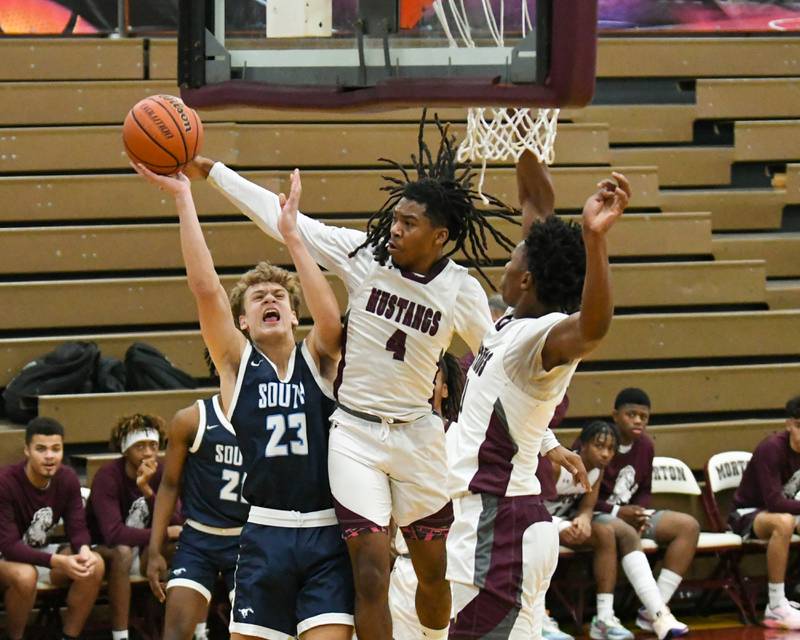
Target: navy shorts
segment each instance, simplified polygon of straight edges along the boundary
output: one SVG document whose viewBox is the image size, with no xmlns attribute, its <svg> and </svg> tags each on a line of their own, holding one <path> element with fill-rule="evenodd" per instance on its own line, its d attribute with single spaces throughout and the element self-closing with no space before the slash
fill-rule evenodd
<svg viewBox="0 0 800 640">
<path fill-rule="evenodd" d="M 314 627 L 329 624 L 353 625 L 354 595 L 352 571 L 346 546 L 341 537 L 338 525 L 303 528 L 267 526 L 248 522 L 242 531 L 230 628 L 230 632 L 276 640 L 289 640 Z"/>
<path fill-rule="evenodd" d="M 177 544 L 177 549 L 172 561 L 167 588 L 182 587 L 193 589 L 199 592 L 210 602 L 218 575 L 222 574 L 228 594 L 233 590 L 235 573 L 239 548 L 239 535 L 224 536 L 205 533 L 186 525 L 183 529 Z"/>
</svg>

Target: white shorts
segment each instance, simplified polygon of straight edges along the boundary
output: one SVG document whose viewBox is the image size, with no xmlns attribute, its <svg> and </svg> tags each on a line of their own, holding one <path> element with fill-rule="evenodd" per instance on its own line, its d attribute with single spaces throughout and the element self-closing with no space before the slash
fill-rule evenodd
<svg viewBox="0 0 800 640">
<path fill-rule="evenodd" d="M 499 497 L 479 493 L 454 500 L 456 516 L 447 541 L 447 577 L 451 582 L 455 616 L 450 628 L 450 639 L 537 640 L 541 638 L 545 609 L 545 595 L 557 564 L 559 551 L 558 532 L 539 496 Z"/>
<path fill-rule="evenodd" d="M 441 418 L 433 414 L 410 423 L 371 422 L 339 409 L 333 414 L 329 445 L 329 479 L 339 521 L 346 538 L 366 531 L 387 530 L 392 516 L 407 537 L 427 539 L 444 536 L 453 517 L 446 489 L 447 471 L 444 427 Z"/>
<path fill-rule="evenodd" d="M 390 576 L 389 603 L 391 614 L 394 640 L 418 640 L 422 637 L 422 633 L 419 620 L 416 613 L 415 599 L 418 580 L 409 557 L 399 556 L 396 560 Z"/>
</svg>

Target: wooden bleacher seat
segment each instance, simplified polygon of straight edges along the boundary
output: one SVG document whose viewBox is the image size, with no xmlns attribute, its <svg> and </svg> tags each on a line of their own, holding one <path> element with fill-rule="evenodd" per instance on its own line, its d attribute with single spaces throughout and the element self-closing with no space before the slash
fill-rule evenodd
<svg viewBox="0 0 800 640">
<path fill-rule="evenodd" d="M 206 123 L 203 151 L 208 156 L 243 166 L 292 167 L 381 167 L 378 158 L 387 157 L 409 164 L 411 154 L 417 151 L 416 124 L 265 124 Z M 123 148 L 119 124 L 95 126 L 0 128 L 0 171 L 17 173 L 28 172 L 125 169 L 129 168 L 129 159 Z M 559 129 L 555 152 L 561 165 L 596 165 L 610 163 L 607 125 L 587 124 L 563 124 Z M 439 136 L 434 126 L 428 126 L 426 138 L 432 146 Z M 454 135 L 463 136 L 464 125 L 455 124 L 452 129 Z"/>
<path fill-rule="evenodd" d="M 0 421 L 0 466 L 20 461 L 23 457 L 23 449 L 25 442 L 25 434 L 24 427 L 7 421 Z M 0 387 L 6 384 L 0 383 Z"/>
<path fill-rule="evenodd" d="M 782 280 L 770 281 L 766 283 L 766 300 L 770 309 L 796 309 L 800 308 L 800 279 L 788 279 Z"/>
<path fill-rule="evenodd" d="M 794 278 L 800 277 L 800 233 L 796 232 L 770 233 L 720 234 L 714 236 L 712 244 L 715 258 L 721 260 L 766 259 L 767 277 Z"/>
<path fill-rule="evenodd" d="M 41 396 L 39 400 L 39 415 L 55 418 L 65 426 L 65 440 L 66 444 L 107 442 L 112 428 L 120 416 L 136 413 L 148 413 L 161 416 L 166 420 L 170 419 L 177 410 L 190 405 L 197 399 L 210 396 L 218 390 L 211 388 L 203 388 L 192 390 L 179 390 L 94 394 Z"/>
<path fill-rule="evenodd" d="M 800 320 L 800 310 L 776 311 L 684 313 L 622 315 L 615 318 L 608 335 L 597 349 L 585 361 L 607 363 L 669 359 L 738 358 L 752 356 L 796 356 L 800 354 L 800 334 L 795 330 Z M 152 345 L 161 351 L 178 367 L 199 378 L 207 377 L 208 372 L 202 356 L 204 346 L 198 330 L 137 332 L 107 334 L 99 332 L 81 335 L 55 335 L 42 338 L 14 338 L 0 339 L 0 386 L 4 385 L 29 361 L 52 350 L 66 340 L 91 340 L 96 342 L 104 355 L 122 358 L 132 342 L 141 341 Z M 303 324 L 298 328 L 297 337 L 302 340 L 310 325 Z"/>
<path fill-rule="evenodd" d="M 631 78 L 666 77 L 682 78 L 729 77 L 796 76 L 800 71 L 800 38 L 777 39 L 770 37 L 729 37 L 719 38 L 697 37 L 653 37 L 643 38 L 635 37 L 600 38 L 598 48 L 598 77 Z"/>
<path fill-rule="evenodd" d="M 705 77 L 796 76 L 800 71 L 800 40 L 796 38 L 740 37 L 710 38 L 704 37 L 605 37 L 598 41 L 598 78 L 637 77 Z M 175 79 L 177 71 L 177 49 L 174 39 L 150 39 L 150 79 Z"/>
<path fill-rule="evenodd" d="M 660 425 L 648 425 L 647 433 L 654 440 L 657 453 L 667 453 L 671 456 L 680 458 L 693 469 L 702 469 L 711 454 L 722 449 L 738 449 L 750 451 L 765 437 L 771 433 L 785 428 L 785 421 L 778 419 L 750 419 L 748 420 L 719 420 L 704 422 L 690 422 Z M 580 428 L 557 428 L 554 432 L 564 447 L 571 447 L 580 432 Z M 613 397 L 610 405 L 598 411 L 595 417 L 609 420 L 613 402 Z M 654 404 L 654 409 L 658 414 L 662 409 Z"/>
<path fill-rule="evenodd" d="M 789 204 L 800 204 L 800 164 L 792 163 L 786 164 L 786 177 L 785 181 L 786 201 Z"/>
<path fill-rule="evenodd" d="M 92 482 L 95 475 L 98 470 L 107 463 L 119 459 L 121 454 L 113 452 L 108 452 L 104 453 L 81 453 L 69 455 L 71 463 L 85 469 L 85 482 L 87 487 L 91 487 Z M 165 455 L 165 450 L 158 451 L 158 457 L 163 459 Z M 111 434 L 109 426 L 107 437 Z M 85 497 L 88 498 L 88 488 Z M 167 419 L 172 416 L 168 416 Z"/>
<path fill-rule="evenodd" d="M 581 419 L 607 415 L 619 389 L 630 386 L 646 388 L 658 413 L 671 415 L 765 410 L 780 410 L 796 390 L 795 382 L 800 371 L 800 364 L 794 363 L 622 370 L 618 371 L 580 371 L 574 376 L 569 392 L 570 400 L 569 417 Z M 40 397 L 39 414 L 56 418 L 67 426 L 67 442 L 99 442 L 107 439 L 109 428 L 119 416 L 136 411 L 147 411 L 167 417 L 196 399 L 214 393 L 214 389 L 49 396 Z"/>
<path fill-rule="evenodd" d="M 712 217 L 712 227 L 714 231 L 771 230 L 780 228 L 784 206 L 787 200 L 787 192 L 779 189 L 751 189 L 736 188 L 732 189 L 684 189 L 662 190 L 659 196 L 659 203 L 662 209 L 669 211 L 709 211 Z M 800 188 L 797 195 L 800 203 Z"/>
<path fill-rule="evenodd" d="M 693 141 L 693 125 L 697 117 L 695 105 L 691 104 L 624 104 L 620 105 L 593 105 L 580 109 L 563 109 L 559 115 L 559 120 L 580 123 L 609 123 L 608 135 L 611 144 L 659 143 L 688 143 Z"/>
<path fill-rule="evenodd" d="M 88 225 L 65 227 L 49 227 L 0 229 L 0 274 L 77 272 L 176 269 L 183 269 L 177 223 L 166 223 L 133 225 Z M 666 257 L 711 255 L 711 222 L 708 214 L 629 214 L 622 218 L 609 234 L 609 250 L 612 257 L 651 256 Z M 288 264 L 290 259 L 283 245 L 259 231 L 255 225 L 249 222 L 216 222 L 203 224 L 205 235 L 217 267 L 241 267 L 265 260 L 278 264 Z M 498 230 L 515 241 L 520 235 L 519 225 L 495 217 L 493 223 Z M 362 217 L 336 220 L 334 225 L 365 230 L 367 219 Z M 509 253 L 490 238 L 489 255 L 493 260 L 503 261 Z"/>
<path fill-rule="evenodd" d="M 107 327 L 134 325 L 147 326 L 196 322 L 196 308 L 183 276 L 166 276 L 0 283 L 0 307 L 7 310 L 0 319 L 0 330 L 24 327 L 29 330 L 100 326 Z M 756 305 L 764 303 L 764 261 L 672 262 L 611 265 L 616 290 L 615 303 L 618 308 L 630 307 L 703 306 L 730 304 L 747 304 Z M 346 307 L 346 293 L 342 282 L 329 275 L 342 310 Z M 503 267 L 484 269 L 495 285 L 499 285 Z M 238 275 L 221 277 L 222 284 L 228 289 L 238 280 Z M 302 308 L 300 317 L 307 318 L 307 310 Z"/>
<path fill-rule="evenodd" d="M 665 146 L 663 147 L 634 147 L 614 148 L 611 153 L 612 164 L 639 165 L 657 165 L 659 181 L 662 187 L 729 185 L 731 181 L 731 168 L 734 158 L 734 151 L 732 147 L 712 146 Z"/>
<path fill-rule="evenodd" d="M 794 160 L 798 159 L 798 145 L 800 145 L 800 120 L 757 120 L 749 121 L 737 120 L 734 126 L 735 145 L 734 150 L 734 160 L 741 162 Z"/>
<path fill-rule="evenodd" d="M 659 414 L 690 414 L 783 409 L 787 399 L 797 394 L 797 377 L 800 372 L 800 363 L 789 362 L 774 364 L 699 366 L 690 367 L 601 371 L 578 371 L 573 378 L 569 391 L 570 402 L 569 413 L 570 419 L 607 415 L 619 390 L 628 387 L 639 387 L 647 390 L 654 408 Z"/>
<path fill-rule="evenodd" d="M 105 79 L 141 79 L 145 77 L 144 60 L 144 40 L 137 38 L 114 39 L 102 38 L 6 38 L 0 41 L 0 53 L 3 63 L 0 73 L 0 81 L 96 80 Z"/>
<path fill-rule="evenodd" d="M 122 174 L 68 176 L 64 175 L 0 177 L 0 224 L 16 222 L 134 219 L 141 220 L 154 217 L 175 218 L 174 202 L 130 172 Z M 308 170 L 303 172 L 303 211 L 312 214 L 345 214 L 350 216 L 378 210 L 386 196 L 381 190 L 383 170 Z M 564 210 L 580 210 L 598 182 L 610 174 L 610 167 L 565 167 L 553 169 L 552 174 L 557 197 L 555 206 Z M 655 167 L 614 167 L 613 170 L 624 172 L 631 182 L 634 193 L 631 204 L 632 213 L 638 208 L 653 208 L 659 206 L 659 189 L 657 173 Z M 199 216 L 239 214 L 237 209 L 206 183 L 197 183 L 193 188 Z M 485 190 L 511 204 L 516 204 L 517 194 L 514 169 L 492 169 L 487 172 Z M 288 191 L 288 171 L 244 171 L 242 175 L 275 192 Z M 686 211 L 704 211 L 708 209 L 694 208 Z"/>
<path fill-rule="evenodd" d="M 698 118 L 717 119 L 800 117 L 800 105 L 796 99 L 800 85 L 798 78 L 778 78 L 765 77 L 761 78 L 706 78 L 698 79 L 696 85 L 696 114 Z"/>
</svg>

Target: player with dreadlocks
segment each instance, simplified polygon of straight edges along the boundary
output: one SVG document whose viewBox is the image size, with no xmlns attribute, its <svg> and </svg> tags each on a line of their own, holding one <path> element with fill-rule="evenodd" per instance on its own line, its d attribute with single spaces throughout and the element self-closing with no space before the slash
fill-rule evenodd
<svg viewBox="0 0 800 640">
<path fill-rule="evenodd" d="M 414 173 L 389 160 L 389 166 L 400 171 L 400 177 L 387 177 L 388 200 L 370 220 L 368 231 L 332 227 L 298 214 L 297 227 L 314 260 L 343 280 L 350 295 L 343 349 L 335 389 L 338 407 L 332 418 L 329 461 L 330 481 L 339 521 L 351 555 L 356 587 L 356 629 L 358 636 L 372 640 L 391 640 L 392 633 L 388 602 L 390 556 L 388 528 L 392 515 L 407 539 L 419 581 L 416 603 L 425 638 L 446 638 L 450 614 L 450 589 L 445 577 L 445 538 L 453 513 L 445 490 L 446 466 L 444 431 L 441 418 L 433 413 L 430 402 L 439 359 L 456 333 L 475 351 L 491 323 L 486 294 L 477 280 L 447 256 L 462 251 L 471 267 L 486 264 L 489 237 L 508 249 L 513 245 L 493 227 L 485 213 L 478 208 L 479 196 L 471 187 L 472 171 L 456 163 L 454 145 L 445 128 L 437 122 L 442 142 L 434 155 L 423 140 L 424 115 L 418 136 L 419 152 L 413 158 Z M 198 157 L 188 172 L 204 176 L 267 234 L 282 241 L 277 225 L 280 209 L 278 196 L 248 181 L 220 163 Z M 497 199 L 490 199 L 496 216 L 512 220 L 513 212 Z"/>
</svg>

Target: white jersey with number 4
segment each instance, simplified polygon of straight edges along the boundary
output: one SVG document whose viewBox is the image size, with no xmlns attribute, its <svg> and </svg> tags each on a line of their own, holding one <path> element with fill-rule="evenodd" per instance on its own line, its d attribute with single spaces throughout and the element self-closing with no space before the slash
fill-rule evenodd
<svg viewBox="0 0 800 640">
<path fill-rule="evenodd" d="M 371 247 L 363 248 L 352 258 L 348 255 L 365 240 L 365 233 L 357 230 L 330 226 L 298 213 L 297 227 L 310 253 L 319 264 L 342 279 L 348 290 L 349 304 L 339 372 L 334 387 L 337 400 L 344 407 L 394 421 L 412 421 L 430 413 L 434 382 L 440 357 L 457 332 L 474 352 L 491 324 L 486 294 L 476 279 L 469 275 L 468 270 L 447 259 L 439 261 L 427 275 L 406 272 L 389 262 L 382 266 L 374 259 Z M 281 208 L 275 194 L 243 178 L 220 163 L 215 163 L 208 180 L 265 232 L 282 242 L 277 224 Z"/>
<path fill-rule="evenodd" d="M 486 334 L 468 374 L 458 421 L 450 426 L 446 436 L 449 473 L 448 489 L 451 496 L 455 498 L 471 493 L 485 493 L 498 496 L 538 495 L 542 490 L 535 475 L 540 451 L 546 453 L 559 445 L 548 426 L 556 408 L 561 401 L 578 364 L 577 360 L 545 371 L 540 360 L 549 331 L 568 316 L 560 313 L 553 313 L 539 318 L 514 318 L 505 316 Z"/>
</svg>

